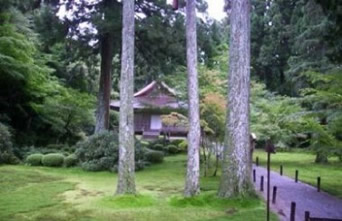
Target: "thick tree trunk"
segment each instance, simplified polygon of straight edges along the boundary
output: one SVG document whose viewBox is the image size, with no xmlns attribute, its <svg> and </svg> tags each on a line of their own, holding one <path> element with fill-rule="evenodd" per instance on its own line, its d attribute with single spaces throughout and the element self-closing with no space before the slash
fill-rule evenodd
<svg viewBox="0 0 342 221">
<path fill-rule="evenodd" d="M 250 146 L 249 163 L 249 170 L 252 171 L 253 163 L 253 155 L 256 143 L 255 142 L 255 137 L 254 139 L 253 135 L 251 135 L 249 136 L 250 140 L 250 144 L 249 148 Z"/>
<path fill-rule="evenodd" d="M 133 105 L 134 83 L 134 10 L 134 0 L 125 0 L 123 3 L 123 20 L 122 43 L 121 71 L 120 88 L 120 108 L 119 131 L 119 166 L 118 175 L 117 194 L 135 194 L 135 183 L 134 140 L 134 118 Z"/>
<path fill-rule="evenodd" d="M 216 155 L 215 158 L 216 156 L 215 163 L 215 169 L 213 174 L 214 178 L 217 174 L 218 169 L 219 165 L 219 156 L 217 153 Z"/>
<path fill-rule="evenodd" d="M 219 165 L 219 161 L 220 153 L 219 155 L 220 149 L 220 148 L 222 145 L 221 141 L 220 143 L 216 142 L 215 145 L 215 170 L 213 174 L 213 176 L 216 176 L 218 171 Z"/>
<path fill-rule="evenodd" d="M 188 105 L 189 111 L 188 113 L 189 119 L 188 148 L 188 152 L 187 171 L 185 188 L 184 192 L 184 196 L 188 197 L 198 194 L 200 190 L 199 185 L 200 168 L 199 155 L 200 131 L 199 108 L 198 82 L 197 65 L 197 43 L 196 20 L 196 0 L 188 0 L 186 8 L 186 28 L 187 50 L 187 59 L 188 81 Z"/>
<path fill-rule="evenodd" d="M 111 82 L 111 72 L 112 68 L 113 50 L 113 36 L 109 33 L 107 33 L 102 36 L 101 41 L 101 71 L 99 87 L 98 100 L 96 115 L 95 133 L 99 133 L 102 131 L 108 130 L 109 126 L 109 112 L 110 104 Z"/>
<path fill-rule="evenodd" d="M 228 108 L 226 128 L 224 157 L 221 180 L 218 195 L 221 197 L 228 197 L 247 194 L 251 188 L 250 171 L 249 163 L 250 159 L 249 118 L 249 105 L 250 83 L 250 4 L 249 0 L 235 0 L 230 2 L 232 5 L 230 19 L 230 48 L 228 94 Z"/>
</svg>

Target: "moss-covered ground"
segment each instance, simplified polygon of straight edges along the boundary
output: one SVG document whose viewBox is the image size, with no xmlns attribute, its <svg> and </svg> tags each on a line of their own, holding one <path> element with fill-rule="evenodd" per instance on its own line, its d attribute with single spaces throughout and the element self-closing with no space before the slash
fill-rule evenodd
<svg viewBox="0 0 342 221">
<path fill-rule="evenodd" d="M 86 172 L 78 168 L 60 168 L 32 167 L 23 165 L 15 166 L 0 166 L 0 220 L 13 221 L 21 220 L 58 221 L 66 220 L 71 221 L 93 220 L 130 221 L 216 221 L 222 220 L 243 221 L 265 221 L 265 207 L 263 202 L 255 197 L 248 198 L 220 199 L 216 197 L 219 179 L 218 177 L 207 177 L 201 179 L 201 195 L 193 198 L 183 199 L 182 194 L 184 184 L 186 155 L 179 155 L 166 158 L 164 163 L 152 166 L 136 173 L 136 179 L 138 195 L 134 196 L 114 196 L 117 178 L 117 174 L 106 172 Z M 277 220 L 274 215 L 271 220 Z"/>
</svg>

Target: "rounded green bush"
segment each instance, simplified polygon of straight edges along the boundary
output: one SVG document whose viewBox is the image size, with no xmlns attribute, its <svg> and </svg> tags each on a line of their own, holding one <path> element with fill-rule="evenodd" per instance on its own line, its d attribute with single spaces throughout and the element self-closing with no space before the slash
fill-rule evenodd
<svg viewBox="0 0 342 221">
<path fill-rule="evenodd" d="M 163 151 L 164 147 L 164 145 L 160 144 L 157 144 L 153 145 L 152 149 L 158 151 Z"/>
<path fill-rule="evenodd" d="M 44 155 L 42 159 L 42 163 L 44 166 L 55 167 L 59 167 L 63 165 L 64 161 L 64 156 L 61 154 L 56 153 L 52 153 L 50 154 Z"/>
<path fill-rule="evenodd" d="M 27 164 L 31 165 L 32 166 L 38 166 L 42 165 L 42 162 L 43 154 L 39 154 L 40 153 L 36 154 L 32 154 L 27 156 L 26 160 Z"/>
<path fill-rule="evenodd" d="M 118 158 L 118 138 L 117 134 L 109 131 L 106 131 L 101 133 L 92 135 L 87 140 L 76 143 L 76 148 L 75 155 L 79 162 L 81 167 L 85 170 L 90 171 L 97 171 L 106 170 L 110 171 L 117 164 Z"/>
<path fill-rule="evenodd" d="M 188 144 L 187 140 L 183 140 L 178 146 L 181 151 L 186 151 L 188 146 Z"/>
<path fill-rule="evenodd" d="M 175 154 L 180 152 L 179 148 L 176 146 L 172 144 L 171 144 L 167 146 L 166 149 L 167 150 L 169 154 Z"/>
<path fill-rule="evenodd" d="M 159 151 L 156 151 L 152 150 L 146 153 L 146 160 L 151 163 L 162 163 L 164 158 L 164 156 L 163 152 Z"/>
<path fill-rule="evenodd" d="M 76 165 L 78 161 L 75 155 L 73 154 L 72 154 L 68 156 L 64 159 L 65 166 L 67 167 L 71 167 Z"/>
<path fill-rule="evenodd" d="M 87 140 L 76 143 L 76 148 L 75 155 L 79 161 L 80 165 L 84 170 L 91 171 L 99 171 L 106 170 L 111 171 L 113 167 L 117 164 L 119 151 L 118 144 L 118 137 L 117 133 L 115 133 L 108 131 L 106 131 L 101 133 L 92 135 Z"/>
<path fill-rule="evenodd" d="M 105 170 L 114 172 L 117 171 L 119 148 L 118 134 L 115 132 L 106 131 L 101 133 L 90 136 L 87 140 L 77 143 L 75 147 L 76 147 L 75 155 L 78 161 L 80 166 L 85 170 L 90 171 L 101 171 Z M 140 140 L 135 140 L 135 160 L 136 162 L 144 160 L 146 151 L 142 144 Z"/>
</svg>

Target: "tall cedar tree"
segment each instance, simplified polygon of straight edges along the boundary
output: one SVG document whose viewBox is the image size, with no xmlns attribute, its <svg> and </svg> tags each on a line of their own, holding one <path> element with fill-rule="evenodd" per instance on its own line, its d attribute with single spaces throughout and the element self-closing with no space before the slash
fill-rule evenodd
<svg viewBox="0 0 342 221">
<path fill-rule="evenodd" d="M 246 195 L 251 187 L 249 160 L 250 151 L 249 136 L 249 108 L 250 86 L 250 0 L 235 0 L 230 2 L 231 7 L 230 22 L 230 48 L 228 90 L 228 107 L 225 140 L 224 160 L 223 160 L 221 181 L 218 193 L 219 197 L 230 197 L 238 195 Z"/>
<path fill-rule="evenodd" d="M 199 194 L 199 178 L 200 174 L 199 155 L 200 130 L 199 109 L 198 79 L 197 66 L 197 42 L 196 19 L 196 0 L 188 0 L 186 7 L 186 30 L 187 52 L 187 60 L 188 82 L 188 95 L 189 113 L 188 111 L 189 119 L 188 148 L 188 153 L 187 172 L 185 188 L 184 194 L 186 197 L 193 196 Z"/>
<path fill-rule="evenodd" d="M 101 45 L 101 70 L 99 87 L 98 100 L 96 115 L 95 133 L 99 133 L 102 131 L 108 130 L 109 126 L 109 112 L 110 104 L 111 82 L 111 74 L 113 54 L 113 38 L 110 33 L 106 33 L 100 37 Z"/>
<path fill-rule="evenodd" d="M 121 74 L 120 85 L 120 108 L 119 131 L 119 165 L 117 190 L 117 194 L 135 194 L 135 183 L 134 140 L 134 124 L 133 126 L 134 118 L 133 105 L 134 81 L 134 38 L 135 34 L 134 31 L 135 21 L 134 0 L 125 0 L 123 3 L 123 19 L 122 42 Z"/>
<path fill-rule="evenodd" d="M 113 55 L 114 35 L 113 31 L 109 30 L 104 31 L 106 32 L 100 34 L 99 38 L 100 42 L 101 68 L 99 87 L 98 100 L 96 114 L 96 118 L 95 133 L 99 133 L 102 131 L 108 130 L 109 126 L 109 120 L 110 98 L 112 84 L 111 79 L 112 65 Z M 110 7 L 114 2 L 110 0 L 104 0 L 104 7 L 110 8 Z M 104 11 L 104 19 L 107 20 L 110 18 L 110 11 Z"/>
</svg>

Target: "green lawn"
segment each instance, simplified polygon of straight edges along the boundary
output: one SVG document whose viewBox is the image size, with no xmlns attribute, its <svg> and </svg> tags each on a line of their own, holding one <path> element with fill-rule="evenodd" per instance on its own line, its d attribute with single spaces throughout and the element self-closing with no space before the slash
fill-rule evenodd
<svg viewBox="0 0 342 221">
<path fill-rule="evenodd" d="M 258 221 L 265 221 L 265 212 L 264 203 L 256 198 L 223 200 L 215 197 L 219 178 L 209 177 L 201 180 L 202 192 L 200 196 L 186 199 L 181 196 L 183 189 L 185 172 L 185 156 L 181 155 L 166 158 L 163 164 L 155 165 L 137 173 L 137 187 L 139 194 L 135 196 L 114 196 L 117 176 L 113 173 L 105 172 L 85 172 L 78 168 L 57 168 L 18 166 L 0 166 L 0 220 L 14 221 L 19 220 L 27 220 L 54 221 L 71 220 L 80 221 L 84 220 L 153 221 L 185 221 L 189 220 L 208 221 L 218 221 L 222 220 L 243 221 L 249 220 Z M 274 215 L 271 220 L 277 220 Z"/>
<path fill-rule="evenodd" d="M 316 186 L 318 176 L 322 177 L 321 178 L 321 189 L 332 194 L 333 195 L 342 198 L 342 163 L 338 161 L 337 157 L 329 158 L 329 163 L 325 164 L 318 164 L 314 163 L 315 155 L 309 152 L 280 152 L 271 155 L 271 168 L 279 173 L 280 169 L 280 165 L 283 165 L 283 173 L 288 176 L 294 178 L 295 176 L 295 170 L 298 169 L 299 173 L 299 180 L 310 184 Z M 255 150 L 254 159 L 257 155 L 259 158 L 259 164 L 265 166 L 266 164 L 266 152 L 260 150 L 256 151 Z"/>
</svg>

